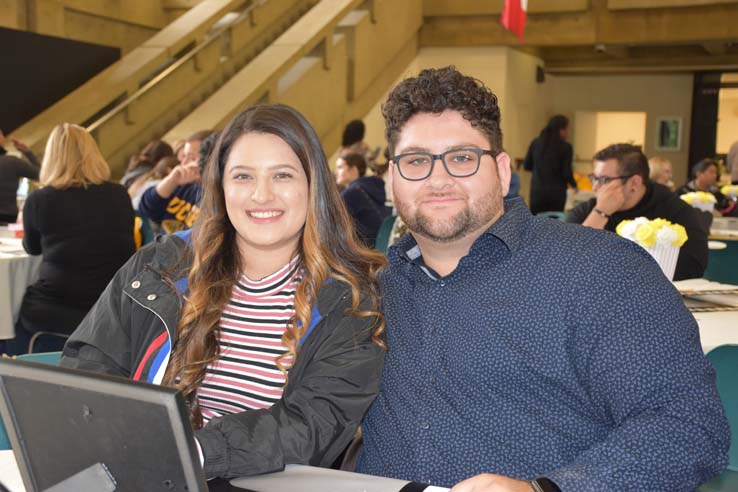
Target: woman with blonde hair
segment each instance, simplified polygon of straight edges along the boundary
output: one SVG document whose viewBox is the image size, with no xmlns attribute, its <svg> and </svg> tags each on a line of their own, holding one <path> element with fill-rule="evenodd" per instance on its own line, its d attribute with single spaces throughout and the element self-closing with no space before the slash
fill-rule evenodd
<svg viewBox="0 0 738 492">
<path fill-rule="evenodd" d="M 62 366 L 88 369 L 179 388 L 189 404 L 191 420 L 207 477 L 234 477 L 279 470 L 291 463 L 330 466 L 349 443 L 378 390 L 385 349 L 377 275 L 384 262 L 383 256 L 362 246 L 355 236 L 315 131 L 300 113 L 282 104 L 250 107 L 228 124 L 219 137 L 204 172 L 201 211 L 193 229 L 162 237 L 141 250 L 120 270 L 90 314 L 66 344 Z"/>
<path fill-rule="evenodd" d="M 672 164 L 670 160 L 660 156 L 654 156 L 648 160 L 649 170 L 649 179 L 653 182 L 657 183 L 666 187 L 673 191 L 675 186 L 673 180 L 673 171 Z"/>
<path fill-rule="evenodd" d="M 61 349 L 65 338 L 77 327 L 117 270 L 135 251 L 133 235 L 134 215 L 128 195 L 121 185 L 108 182 L 110 170 L 91 135 L 83 127 L 65 123 L 54 128 L 48 140 L 40 172 L 40 189 L 29 194 L 23 210 L 24 237 L 23 246 L 30 255 L 43 255 L 38 281 L 26 289 L 16 326 L 16 338 L 8 342 L 7 351 L 12 354 L 26 353 L 33 335 L 39 332 L 49 332 L 60 335 L 40 337 L 34 351 L 52 351 Z"/>
</svg>

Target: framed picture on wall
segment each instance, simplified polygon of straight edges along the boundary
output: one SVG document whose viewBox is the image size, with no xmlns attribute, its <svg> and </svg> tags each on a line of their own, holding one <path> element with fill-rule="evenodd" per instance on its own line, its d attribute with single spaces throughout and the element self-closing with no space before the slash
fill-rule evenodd
<svg viewBox="0 0 738 492">
<path fill-rule="evenodd" d="M 681 148 L 682 117 L 660 117 L 657 119 L 655 151 L 679 151 Z"/>
</svg>

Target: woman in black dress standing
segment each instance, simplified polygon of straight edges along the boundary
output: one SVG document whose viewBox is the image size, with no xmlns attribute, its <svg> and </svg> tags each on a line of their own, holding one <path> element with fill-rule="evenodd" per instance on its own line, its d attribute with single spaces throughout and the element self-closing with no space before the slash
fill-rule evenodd
<svg viewBox="0 0 738 492">
<path fill-rule="evenodd" d="M 576 189 L 576 182 L 573 176 L 572 168 L 573 152 L 571 144 L 566 141 L 568 136 L 569 119 L 562 115 L 555 115 L 549 121 L 538 137 L 530 145 L 524 163 L 524 168 L 532 173 L 530 200 L 530 211 L 535 214 L 546 211 L 563 211 L 566 201 L 567 183 Z"/>
</svg>

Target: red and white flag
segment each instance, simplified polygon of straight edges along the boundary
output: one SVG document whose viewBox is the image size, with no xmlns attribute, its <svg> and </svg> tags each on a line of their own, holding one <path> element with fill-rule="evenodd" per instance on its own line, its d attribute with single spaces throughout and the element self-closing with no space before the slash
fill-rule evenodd
<svg viewBox="0 0 738 492">
<path fill-rule="evenodd" d="M 501 18 L 502 25 L 507 29 L 515 33 L 521 42 L 523 41 L 523 36 L 526 20 L 527 0 L 505 0 L 505 2 Z"/>
</svg>

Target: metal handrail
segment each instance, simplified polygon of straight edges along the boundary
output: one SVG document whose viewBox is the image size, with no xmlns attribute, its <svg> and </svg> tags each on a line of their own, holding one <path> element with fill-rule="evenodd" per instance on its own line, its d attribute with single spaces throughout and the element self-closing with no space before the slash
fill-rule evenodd
<svg viewBox="0 0 738 492">
<path fill-rule="evenodd" d="M 221 40 L 221 36 L 225 33 L 229 32 L 233 27 L 239 24 L 252 14 L 255 9 L 266 4 L 270 0 L 252 0 L 250 5 L 239 14 L 238 17 L 228 24 L 223 26 L 209 36 L 201 43 L 197 45 L 185 55 L 175 60 L 157 75 L 128 97 L 109 111 L 92 123 L 86 127 L 88 131 L 93 132 L 123 111 L 166 78 L 195 57 L 212 43 Z"/>
</svg>

